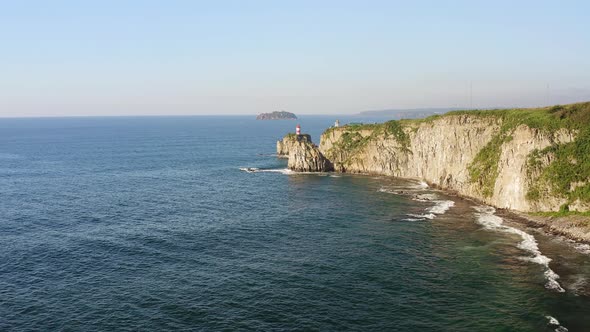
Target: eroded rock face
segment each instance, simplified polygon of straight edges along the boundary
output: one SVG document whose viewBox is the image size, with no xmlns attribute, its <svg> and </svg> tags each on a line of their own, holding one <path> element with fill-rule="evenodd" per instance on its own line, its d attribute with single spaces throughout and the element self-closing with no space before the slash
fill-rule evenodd
<svg viewBox="0 0 590 332">
<path fill-rule="evenodd" d="M 462 195 L 471 197 L 493 206 L 528 212 L 541 211 L 558 211 L 560 206 L 566 202 L 565 198 L 556 197 L 546 194 L 535 200 L 527 200 L 527 193 L 534 180 L 526 166 L 527 160 L 531 152 L 544 149 L 552 144 L 571 142 L 574 138 L 571 133 L 564 129 L 550 134 L 522 125 L 510 132 L 511 138 L 501 144 L 497 168 L 497 176 L 487 192 L 483 190 L 481 182 L 471 178 L 469 168 L 477 154 L 499 133 L 501 124 L 498 119 L 465 115 L 455 115 L 417 124 L 403 128 L 407 140 L 403 142 L 391 135 L 376 135 L 370 130 L 359 130 L 356 137 L 358 144 L 347 144 L 355 148 L 343 148 L 343 136 L 348 129 L 346 127 L 334 128 L 325 132 L 321 137 L 320 151 L 333 163 L 335 170 L 342 172 L 380 174 L 408 178 L 420 178 L 441 188 L 457 192 Z"/>
<path fill-rule="evenodd" d="M 590 203 L 578 199 L 568 199 L 551 184 L 546 172 L 555 160 L 554 149 L 574 142 L 579 133 L 578 129 L 536 129 L 541 127 L 529 127 L 526 123 L 517 124 L 513 122 L 503 123 L 504 117 L 459 113 L 417 121 L 364 125 L 360 124 L 331 128 L 323 133 L 319 148 L 312 143 L 310 135 L 298 135 L 290 134 L 277 143 L 277 155 L 289 158 L 289 168 L 296 171 L 315 172 L 331 171 L 387 175 L 408 178 L 418 178 L 442 188 L 496 207 L 526 212 L 557 211 L 564 207 L 572 211 L 590 211 Z M 583 178 L 570 183 L 571 190 L 588 185 L 589 177 Z M 577 160 L 570 160 L 571 165 Z"/>
<path fill-rule="evenodd" d="M 277 141 L 277 156 L 280 158 L 289 158 L 289 151 L 294 150 L 297 143 L 302 141 L 312 143 L 311 135 L 306 134 L 302 134 L 298 135 L 290 133 L 285 136 L 282 140 Z"/>
<path fill-rule="evenodd" d="M 289 134 L 281 140 L 277 142 L 277 154 L 279 157 L 288 158 L 288 168 L 295 171 L 304 172 L 326 172 L 334 170 L 332 164 L 320 151 L 319 148 L 312 143 L 310 135 L 305 134 L 299 135 Z"/>
</svg>

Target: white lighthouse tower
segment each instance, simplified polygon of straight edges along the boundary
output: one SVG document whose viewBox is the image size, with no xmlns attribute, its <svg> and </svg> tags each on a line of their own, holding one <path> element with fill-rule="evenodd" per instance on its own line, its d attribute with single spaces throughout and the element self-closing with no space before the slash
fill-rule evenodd
<svg viewBox="0 0 590 332">
<path fill-rule="evenodd" d="M 301 133 L 301 128 L 299 124 L 297 124 L 296 129 L 296 135 L 300 135 Z"/>
</svg>

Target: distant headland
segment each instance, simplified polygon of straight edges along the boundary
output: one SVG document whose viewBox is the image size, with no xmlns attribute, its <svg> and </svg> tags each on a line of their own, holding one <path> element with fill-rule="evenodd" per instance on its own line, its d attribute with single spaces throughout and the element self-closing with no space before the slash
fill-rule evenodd
<svg viewBox="0 0 590 332">
<path fill-rule="evenodd" d="M 297 119 L 296 115 L 292 113 L 284 111 L 275 111 L 271 113 L 263 113 L 259 114 L 256 118 L 258 120 L 290 120 Z"/>
</svg>

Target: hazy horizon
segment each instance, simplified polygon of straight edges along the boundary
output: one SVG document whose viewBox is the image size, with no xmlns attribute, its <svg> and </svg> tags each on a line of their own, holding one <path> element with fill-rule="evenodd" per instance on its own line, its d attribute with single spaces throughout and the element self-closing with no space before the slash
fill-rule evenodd
<svg viewBox="0 0 590 332">
<path fill-rule="evenodd" d="M 74 1 L 24 1 L 3 4 L 0 14 L 0 38 L 2 45 L 0 56 L 0 117 L 204 115 L 247 115 L 284 110 L 300 115 L 352 115 L 363 111 L 389 109 L 442 108 L 532 107 L 590 101 L 590 23 L 585 17 L 590 5 L 583 1 L 522 1 L 518 2 L 422 1 L 403 3 L 388 1 L 309 1 L 287 2 L 257 1 L 248 2 L 222 1 L 211 3 L 172 1 L 164 3 L 137 1 L 108 1 L 79 3 Z"/>
</svg>

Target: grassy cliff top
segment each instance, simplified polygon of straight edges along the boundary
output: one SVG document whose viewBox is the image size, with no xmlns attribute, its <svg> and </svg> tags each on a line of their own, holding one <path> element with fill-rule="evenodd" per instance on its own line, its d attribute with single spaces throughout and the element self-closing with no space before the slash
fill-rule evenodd
<svg viewBox="0 0 590 332">
<path fill-rule="evenodd" d="M 519 125 L 526 125 L 532 128 L 550 130 L 550 131 L 562 128 L 575 129 L 583 129 L 590 124 L 590 102 L 579 103 L 538 108 L 505 109 L 485 110 L 470 110 L 452 111 L 442 115 L 435 115 L 424 119 L 408 120 L 400 120 L 405 124 L 416 124 L 425 122 L 429 122 L 446 117 L 465 115 L 494 118 L 500 120 L 504 129 L 513 128 Z"/>
<path fill-rule="evenodd" d="M 370 124 L 350 124 L 339 127 L 342 130 L 350 131 L 373 130 L 386 130 L 397 126 L 391 124 L 396 122 L 403 127 L 408 126 L 412 127 L 424 123 L 430 123 L 436 120 L 456 116 L 469 115 L 481 117 L 492 118 L 499 120 L 504 130 L 514 128 L 520 125 L 525 125 L 534 128 L 552 131 L 562 128 L 573 129 L 584 129 L 590 125 L 590 102 L 572 104 L 538 108 L 505 109 L 485 110 L 467 110 L 453 111 L 440 115 L 435 115 L 421 119 L 416 119 L 392 120 L 384 123 Z M 338 128 L 329 128 L 326 132 L 327 133 Z"/>
</svg>

